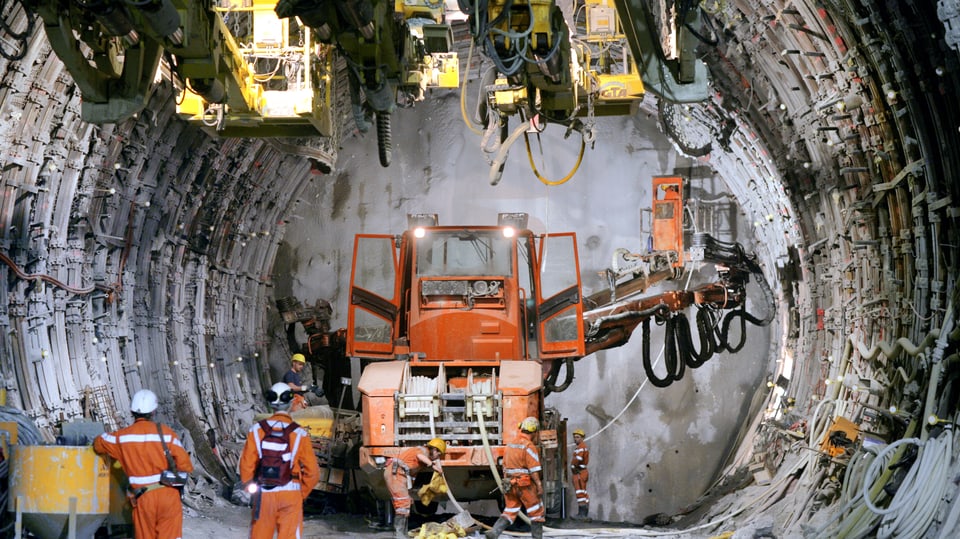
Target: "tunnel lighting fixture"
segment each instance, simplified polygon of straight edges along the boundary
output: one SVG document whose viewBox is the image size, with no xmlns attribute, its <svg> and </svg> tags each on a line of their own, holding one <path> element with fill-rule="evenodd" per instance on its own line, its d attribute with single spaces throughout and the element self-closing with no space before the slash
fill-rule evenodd
<svg viewBox="0 0 960 539">
<path fill-rule="evenodd" d="M 151 204 L 149 200 L 147 200 L 143 202 L 142 205 L 144 208 L 149 208 Z"/>
<path fill-rule="evenodd" d="M 45 349 L 41 350 L 41 357 L 44 358 L 48 357 L 49 355 L 49 351 Z"/>
<path fill-rule="evenodd" d="M 136 363 L 137 366 L 142 366 L 142 362 L 141 360 L 137 360 Z"/>
<path fill-rule="evenodd" d="M 944 68 L 942 66 L 938 66 L 935 68 L 935 72 L 937 76 L 943 76 L 945 72 Z"/>
<path fill-rule="evenodd" d="M 506 238 L 511 238 L 515 236 L 515 229 L 512 227 L 508 226 L 508 227 L 503 228 L 503 236 Z"/>
<path fill-rule="evenodd" d="M 517 230 L 525 230 L 528 225 L 528 214 L 524 212 L 513 212 L 511 213 L 499 213 L 498 218 L 497 225 L 501 227 L 511 227 Z"/>
<path fill-rule="evenodd" d="M 414 213 L 410 214 L 407 214 L 407 221 L 408 229 L 415 229 L 419 227 L 433 227 L 438 226 L 438 214 L 434 213 Z"/>
<path fill-rule="evenodd" d="M 173 366 L 177 366 L 179 364 L 178 360 L 174 360 L 172 363 Z"/>
<path fill-rule="evenodd" d="M 101 360 L 101 361 L 105 363 L 109 360 L 108 359 L 106 355 L 102 355 Z"/>
<path fill-rule="evenodd" d="M 95 336 L 91 338 L 92 344 L 97 344 L 98 342 L 98 338 Z"/>
<path fill-rule="evenodd" d="M 237 362 L 241 362 L 243 361 L 243 357 L 242 356 L 238 356 L 236 360 Z"/>
<path fill-rule="evenodd" d="M 253 356 L 256 358 L 259 358 L 259 352 L 254 352 Z"/>
<path fill-rule="evenodd" d="M 422 238 L 424 237 L 426 233 L 425 228 L 421 227 L 416 227 L 413 232 L 414 236 L 417 238 Z"/>
<path fill-rule="evenodd" d="M 235 375 L 237 379 L 240 379 L 242 377 L 241 373 L 238 373 Z"/>
<path fill-rule="evenodd" d="M 209 368 L 214 368 L 215 366 L 216 365 L 212 362 L 211 362 L 208 364 Z"/>
</svg>

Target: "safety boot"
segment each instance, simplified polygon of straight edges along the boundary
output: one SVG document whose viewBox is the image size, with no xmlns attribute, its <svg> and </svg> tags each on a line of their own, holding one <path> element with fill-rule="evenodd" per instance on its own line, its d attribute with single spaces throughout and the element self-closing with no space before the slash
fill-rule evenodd
<svg viewBox="0 0 960 539">
<path fill-rule="evenodd" d="M 531 522 L 530 527 L 531 525 L 531 537 L 534 539 L 542 539 L 543 535 L 543 522 Z"/>
<path fill-rule="evenodd" d="M 588 516 L 588 505 L 579 505 L 578 508 L 578 513 L 577 518 L 580 519 L 586 519 Z"/>
<path fill-rule="evenodd" d="M 408 539 L 407 532 L 408 515 L 396 515 L 394 521 L 395 535 L 395 539 Z"/>
<path fill-rule="evenodd" d="M 486 539 L 497 539 L 500 535 L 511 523 L 504 517 L 500 517 L 495 523 L 492 529 L 486 531 L 484 535 Z"/>
</svg>

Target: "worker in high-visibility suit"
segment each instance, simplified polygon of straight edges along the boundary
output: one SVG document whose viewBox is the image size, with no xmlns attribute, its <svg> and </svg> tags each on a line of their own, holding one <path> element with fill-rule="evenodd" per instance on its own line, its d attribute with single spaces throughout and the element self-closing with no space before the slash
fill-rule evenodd
<svg viewBox="0 0 960 539">
<path fill-rule="evenodd" d="M 587 486 L 589 475 L 587 467 L 589 463 L 589 450 L 584 441 L 585 432 L 581 429 L 577 429 L 573 431 L 573 437 L 575 446 L 571 463 L 572 476 L 578 508 L 577 518 L 587 518 L 589 509 L 589 495 L 587 490 Z"/>
<path fill-rule="evenodd" d="M 401 450 L 398 456 L 388 459 L 384 471 L 384 478 L 388 489 L 391 494 L 395 517 L 394 522 L 396 539 L 406 539 L 408 522 L 412 501 L 409 491 L 412 487 L 413 480 L 422 469 L 431 468 L 437 473 L 442 473 L 441 459 L 446 451 L 446 444 L 441 438 L 433 438 L 421 447 L 411 447 Z"/>
<path fill-rule="evenodd" d="M 505 508 L 491 530 L 485 532 L 486 539 L 496 539 L 507 527 L 513 523 L 520 511 L 522 503 L 531 522 L 531 536 L 535 539 L 541 539 L 543 535 L 543 524 L 545 520 L 545 508 L 542 502 L 543 490 L 541 479 L 541 470 L 540 455 L 534 439 L 538 436 L 539 422 L 535 417 L 527 417 L 519 425 L 520 435 L 517 441 L 507 444 L 503 457 L 504 491 Z"/>
<path fill-rule="evenodd" d="M 319 481 L 319 467 L 308 432 L 293 421 L 288 411 L 293 395 L 288 383 L 275 383 L 265 394 L 273 415 L 265 420 L 255 423 L 248 432 L 239 463 L 241 482 L 254 490 L 250 539 L 272 539 L 275 532 L 278 539 L 300 539 L 303 535 L 303 502 Z"/>
<path fill-rule="evenodd" d="M 128 497 L 131 501 L 135 536 L 139 538 L 162 539 L 179 539 L 182 535 L 183 518 L 180 489 L 160 484 L 161 473 L 170 469 L 164 443 L 178 471 L 189 473 L 193 471 L 191 459 L 176 434 L 166 425 L 159 426 L 163 433 L 162 444 L 158 424 L 151 419 L 159 403 L 156 394 L 149 390 L 143 389 L 134 394 L 131 401 L 131 411 L 135 419 L 132 425 L 112 433 L 105 433 L 94 439 L 93 448 L 97 453 L 108 455 L 120 463 L 129 481 Z"/>
</svg>

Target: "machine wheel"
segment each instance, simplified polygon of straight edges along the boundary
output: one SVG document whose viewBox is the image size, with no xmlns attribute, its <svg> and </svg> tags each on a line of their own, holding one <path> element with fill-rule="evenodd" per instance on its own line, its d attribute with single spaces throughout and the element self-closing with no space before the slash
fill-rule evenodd
<svg viewBox="0 0 960 539">
<path fill-rule="evenodd" d="M 383 167 L 389 167 L 392 159 L 392 139 L 390 113 L 384 112 L 377 112 L 376 117 L 379 155 L 380 163 Z"/>
</svg>

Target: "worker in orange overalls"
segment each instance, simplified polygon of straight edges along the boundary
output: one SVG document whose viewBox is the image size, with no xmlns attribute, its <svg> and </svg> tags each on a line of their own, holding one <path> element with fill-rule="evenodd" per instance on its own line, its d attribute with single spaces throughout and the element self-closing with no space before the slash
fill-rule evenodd
<svg viewBox="0 0 960 539">
<path fill-rule="evenodd" d="M 572 472 L 572 476 L 578 508 L 578 513 L 576 518 L 587 518 L 589 509 L 589 495 L 587 489 L 587 484 L 589 476 L 587 467 L 589 463 L 589 450 L 584 441 L 585 432 L 581 429 L 577 429 L 573 431 L 573 437 L 575 445 L 571 464 Z"/>
<path fill-rule="evenodd" d="M 319 481 L 319 466 L 308 433 L 291 419 L 288 410 L 294 394 L 288 384 L 280 382 L 275 384 L 264 394 L 274 415 L 254 424 L 249 430 L 239 463 L 241 482 L 248 486 L 248 492 L 253 492 L 252 515 L 250 539 L 273 539 L 275 531 L 278 539 L 300 539 L 303 535 L 303 502 Z"/>
<path fill-rule="evenodd" d="M 143 389 L 136 392 L 131 401 L 131 411 L 136 419 L 132 425 L 112 433 L 105 433 L 94 439 L 93 448 L 97 453 L 108 455 L 120 463 L 129 481 L 128 496 L 133 507 L 132 514 L 136 538 L 179 539 L 182 534 L 183 517 L 180 488 L 161 483 L 161 474 L 169 469 L 167 450 L 178 471 L 188 473 L 193 472 L 193 466 L 189 455 L 172 429 L 154 422 L 152 418 L 158 404 L 157 395 L 149 390 Z"/>
<path fill-rule="evenodd" d="M 545 508 L 542 502 L 543 490 L 540 476 L 542 471 L 539 452 L 535 442 L 539 428 L 539 421 L 533 417 L 527 417 L 519 424 L 520 436 L 516 442 L 507 444 L 503 458 L 504 492 L 505 508 L 492 529 L 485 532 L 486 539 L 496 539 L 507 527 L 513 523 L 519 513 L 522 504 L 531 521 L 531 536 L 535 539 L 542 539 L 545 516 Z"/>
<path fill-rule="evenodd" d="M 406 539 L 408 522 L 412 500 L 409 493 L 413 480 L 420 471 L 425 468 L 431 468 L 438 473 L 442 473 L 441 459 L 446 451 L 446 444 L 441 438 L 433 438 L 422 447 L 413 447 L 405 448 L 395 457 L 389 459 L 384 470 L 384 477 L 387 487 L 391 494 L 395 516 L 394 523 L 396 539 Z"/>
</svg>

